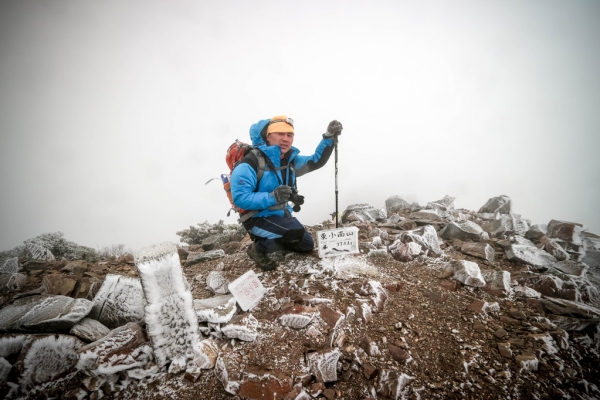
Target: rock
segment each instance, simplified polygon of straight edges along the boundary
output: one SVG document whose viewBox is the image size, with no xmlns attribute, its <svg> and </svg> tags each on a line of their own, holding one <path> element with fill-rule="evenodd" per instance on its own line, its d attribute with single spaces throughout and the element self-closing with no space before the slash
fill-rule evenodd
<svg viewBox="0 0 600 400">
<path fill-rule="evenodd" d="M 219 245 L 227 239 L 227 236 L 221 235 L 213 235 L 203 239 L 202 244 L 202 249 L 206 251 L 211 251 L 209 250 L 217 249 Z"/>
<path fill-rule="evenodd" d="M 460 289 L 461 285 L 459 281 L 455 280 L 442 279 L 440 282 L 440 286 L 447 290 L 452 291 L 456 291 Z"/>
<path fill-rule="evenodd" d="M 425 206 L 425 209 L 431 209 L 435 210 L 438 215 L 442 216 L 446 216 L 448 211 L 454 209 L 453 203 L 456 198 L 446 195 L 443 199 L 430 202 Z"/>
<path fill-rule="evenodd" d="M 374 222 L 379 219 L 383 219 L 380 213 L 381 210 L 379 210 L 368 204 L 355 204 L 347 207 L 342 216 L 342 223 L 359 222 Z"/>
<path fill-rule="evenodd" d="M 517 297 L 532 298 L 539 298 L 541 297 L 541 293 L 531 288 L 524 286 L 515 286 L 517 287 L 513 288 L 513 292 Z"/>
<path fill-rule="evenodd" d="M 546 313 L 558 315 L 572 316 L 572 317 L 589 319 L 590 318 L 600 318 L 600 309 L 587 305 L 563 299 L 552 298 L 536 299 L 531 298 L 527 300 L 527 304 L 528 304 L 541 310 Z"/>
<path fill-rule="evenodd" d="M 366 379 L 370 380 L 376 377 L 378 373 L 378 369 L 371 364 L 367 363 L 363 365 L 363 373 Z"/>
<path fill-rule="evenodd" d="M 558 262 L 556 258 L 544 251 L 530 246 L 512 244 L 506 251 L 507 258 L 511 261 L 517 262 L 521 262 L 525 264 L 531 265 L 539 269 L 547 268 Z"/>
<path fill-rule="evenodd" d="M 93 342 L 99 340 L 105 336 L 110 332 L 110 329 L 105 326 L 99 322 L 95 320 L 89 318 L 85 318 L 71 328 L 69 334 L 77 337 L 82 340 L 86 342 Z"/>
<path fill-rule="evenodd" d="M 318 308 L 321 319 L 329 326 L 329 328 L 333 329 L 337 328 L 340 323 L 344 320 L 344 315 L 338 312 L 333 310 L 326 305 L 322 305 Z"/>
<path fill-rule="evenodd" d="M 529 230 L 525 233 L 525 237 L 530 240 L 537 241 L 539 241 L 542 237 L 547 235 L 548 227 L 546 224 L 540 224 L 536 225 L 532 225 Z"/>
<path fill-rule="evenodd" d="M 481 228 L 491 236 L 497 238 L 506 237 L 513 234 L 521 235 L 525 235 L 529 228 L 529 224 L 527 220 L 520 219 L 517 215 L 507 215 L 499 214 L 499 219 L 489 221 L 482 223 Z"/>
<path fill-rule="evenodd" d="M 41 260 L 50 262 L 55 261 L 55 258 L 51 251 L 39 245 L 32 242 L 25 242 L 23 250 L 23 257 L 26 258 L 36 260 Z"/>
<path fill-rule="evenodd" d="M 22 366 L 23 370 L 19 382 L 22 387 L 28 389 L 46 382 L 57 380 L 64 377 L 69 373 L 73 371 L 78 360 L 77 350 L 81 348 L 82 344 L 77 338 L 66 335 L 51 335 L 32 339 L 23 350 L 20 357 L 23 362 Z"/>
<path fill-rule="evenodd" d="M 405 262 L 411 261 L 422 253 L 422 246 L 415 242 L 403 243 L 399 240 L 396 240 L 389 248 L 390 253 L 394 259 L 398 261 Z"/>
<path fill-rule="evenodd" d="M 236 395 L 238 392 L 242 383 L 243 357 L 238 353 L 231 351 L 227 351 L 225 352 L 221 352 L 218 357 L 215 366 L 215 375 L 222 384 L 225 390 L 226 391 L 231 394 Z"/>
<path fill-rule="evenodd" d="M 581 261 L 588 265 L 594 271 L 596 271 L 597 279 L 600 279 L 600 236 L 594 234 L 589 232 L 582 232 L 581 236 L 585 246 L 586 254 L 583 256 Z"/>
<path fill-rule="evenodd" d="M 445 221 L 433 210 L 428 210 L 424 209 L 410 214 L 409 218 L 420 224 L 429 224 L 442 223 Z"/>
<path fill-rule="evenodd" d="M 19 268 L 18 257 L 12 257 L 14 258 L 10 258 L 3 262 L 0 266 L 0 274 L 14 274 L 19 272 Z"/>
<path fill-rule="evenodd" d="M 507 271 L 497 271 L 493 270 L 481 273 L 486 283 L 485 289 L 494 291 L 495 290 L 503 291 L 508 293 L 511 291 L 510 284 L 510 273 Z"/>
<path fill-rule="evenodd" d="M 202 349 L 196 346 L 201 339 L 198 327 L 198 319 L 194 310 L 193 298 L 186 279 L 181 268 L 181 264 L 175 243 L 166 242 L 143 248 L 135 254 L 135 262 L 144 292 L 146 302 L 144 319 L 148 327 L 148 334 L 159 366 L 163 366 L 169 362 L 173 365 L 195 363 L 197 367 L 207 364 L 207 355 L 198 353 Z"/>
<path fill-rule="evenodd" d="M 494 336 L 499 339 L 503 339 L 507 337 L 508 335 L 507 331 L 503 328 L 501 327 L 494 331 Z"/>
<path fill-rule="evenodd" d="M 60 295 L 67 296 L 71 294 L 76 285 L 77 281 L 62 274 L 48 274 L 50 275 L 45 275 L 42 281 L 42 293 L 45 294 L 56 295 Z"/>
<path fill-rule="evenodd" d="M 414 242 L 419 244 L 422 248 L 427 249 L 432 256 L 437 257 L 442 254 L 436 230 L 431 225 L 427 225 L 416 229 L 407 231 L 400 233 L 399 238 L 402 243 L 407 243 Z"/>
<path fill-rule="evenodd" d="M 491 198 L 479 209 L 478 213 L 491 213 L 510 214 L 512 211 L 512 207 L 511 200 L 508 196 L 503 195 Z"/>
<path fill-rule="evenodd" d="M 79 358 L 76 368 L 84 370 L 93 376 L 110 374 L 129 369 L 142 366 L 148 363 L 153 358 L 152 349 L 148 346 L 143 332 L 140 326 L 136 323 L 128 323 L 125 325 L 114 329 L 107 335 L 101 339 L 84 346 L 78 350 Z"/>
<path fill-rule="evenodd" d="M 358 344 L 365 352 L 367 355 L 371 356 L 376 357 L 381 355 L 381 352 L 375 341 L 373 341 L 370 337 L 366 336 L 364 336 L 360 341 Z"/>
<path fill-rule="evenodd" d="M 20 273 L 2 273 L 0 276 L 0 293 L 10 293 L 21 290 L 26 284 L 27 278 L 26 276 Z"/>
<path fill-rule="evenodd" d="M 480 313 L 484 314 L 490 312 L 499 312 L 500 310 L 498 303 L 494 302 L 495 303 L 490 303 L 480 300 L 475 300 L 466 308 L 476 313 Z"/>
<path fill-rule="evenodd" d="M 244 378 L 240 386 L 238 394 L 241 398 L 251 400 L 274 399 L 283 399 L 292 389 L 293 379 L 279 370 L 273 370 L 258 366 L 248 366 L 243 371 Z"/>
<path fill-rule="evenodd" d="M 309 353 L 306 354 L 306 358 L 309 369 L 312 375 L 316 378 L 317 382 L 332 382 L 337 381 L 337 364 L 340 356 L 340 352 L 338 348 L 333 348 L 331 349 L 325 349 Z"/>
<path fill-rule="evenodd" d="M 221 258 L 225 256 L 224 250 L 220 249 L 208 251 L 202 252 L 190 252 L 186 260 L 186 266 L 190 266 L 204 261 L 216 259 Z"/>
<path fill-rule="evenodd" d="M 71 295 L 75 298 L 84 298 L 89 300 L 93 300 L 95 296 L 101 287 L 102 282 L 99 278 L 85 276 L 78 279 L 77 283 Z"/>
<path fill-rule="evenodd" d="M 67 272 L 75 274 L 79 276 L 83 275 L 88 269 L 88 264 L 86 260 L 77 260 L 73 261 L 70 261 L 66 266 L 61 269 L 62 272 Z"/>
<path fill-rule="evenodd" d="M 369 296 L 371 300 L 372 308 L 373 312 L 377 313 L 383 311 L 385 303 L 388 297 L 386 291 L 383 287 L 380 282 L 371 280 L 364 282 L 360 289 L 360 293 L 365 296 Z"/>
<path fill-rule="evenodd" d="M 31 296 L 16 300 L 13 304 L 0 310 L 0 331 L 48 332 L 68 332 L 72 327 L 89 313 L 92 307 L 92 303 L 84 299 L 74 299 L 70 297 L 62 296 Z"/>
<path fill-rule="evenodd" d="M 129 322 L 141 323 L 144 318 L 144 297 L 141 284 L 139 279 L 120 276 L 121 275 L 108 274 L 105 278 L 104 282 L 93 300 L 93 307 L 90 313 L 89 317 L 97 320 L 106 326 L 111 329 L 124 325 Z"/>
<path fill-rule="evenodd" d="M 403 362 L 410 359 L 411 358 L 410 354 L 403 349 L 394 345 L 390 344 L 388 344 L 388 349 L 392 357 L 395 360 L 399 362 Z"/>
<path fill-rule="evenodd" d="M 587 265 L 573 261 L 565 260 L 566 261 L 561 261 L 554 264 L 548 269 L 547 273 L 560 274 L 566 274 L 581 277 L 585 276 L 585 274 L 589 267 Z"/>
<path fill-rule="evenodd" d="M 193 371 L 195 366 L 195 369 L 211 369 L 215 366 L 219 353 L 219 349 L 215 341 L 208 339 L 201 340 L 193 344 L 194 360 L 188 363 L 186 372 Z M 190 364 L 193 364 L 193 367 L 190 367 Z"/>
<path fill-rule="evenodd" d="M 404 398 L 403 394 L 405 391 L 405 387 L 415 378 L 394 370 L 382 369 L 378 376 L 375 389 L 378 394 L 387 398 L 396 400 L 400 398 Z"/>
<path fill-rule="evenodd" d="M 564 330 L 557 330 L 555 331 L 549 332 L 554 341 L 560 349 L 565 350 L 569 349 L 569 337 L 568 333 Z"/>
<path fill-rule="evenodd" d="M 461 221 L 456 221 L 451 222 L 444 228 L 439 232 L 441 238 L 448 240 L 452 240 L 456 238 L 464 241 L 468 240 L 479 241 L 483 239 L 487 238 L 487 234 L 483 230 L 481 227 L 474 222 L 467 220 Z"/>
<path fill-rule="evenodd" d="M 300 305 L 296 305 L 294 306 L 288 307 L 282 310 L 282 315 L 278 319 L 282 326 L 290 327 L 295 329 L 299 329 L 303 328 L 309 324 L 313 319 L 316 314 L 316 310 L 313 308 Z"/>
<path fill-rule="evenodd" d="M 395 195 L 388 198 L 385 202 L 387 214 L 391 215 L 405 209 L 411 209 L 411 205 L 406 201 L 400 197 Z"/>
<path fill-rule="evenodd" d="M 233 295 L 219 295 L 211 298 L 203 299 L 193 299 L 193 306 L 197 316 L 199 322 L 206 321 L 212 323 L 228 323 L 236 312 L 236 301 Z"/>
<path fill-rule="evenodd" d="M 583 226 L 580 224 L 570 222 L 555 220 L 551 220 L 548 224 L 548 231 L 547 236 L 550 238 L 555 238 L 569 242 L 576 245 L 582 245 L 583 243 L 581 238 L 582 228 Z"/>
<path fill-rule="evenodd" d="M 468 286 L 481 287 L 485 286 L 486 283 L 482 275 L 478 265 L 474 262 L 463 260 L 454 260 L 450 262 L 449 266 L 454 269 L 453 278 Z"/>
<path fill-rule="evenodd" d="M 476 257 L 484 259 L 493 263 L 495 259 L 495 252 L 493 248 L 489 244 L 480 242 L 474 243 L 470 242 L 468 243 L 464 243 L 460 248 L 463 253 Z"/>
<path fill-rule="evenodd" d="M 537 358 L 533 355 L 516 355 L 515 360 L 516 364 L 519 369 L 519 372 L 528 371 L 532 372 L 538 370 L 538 366 L 539 362 Z"/>
<path fill-rule="evenodd" d="M 498 343 L 498 350 L 501 356 L 505 358 L 512 359 L 512 355 L 513 355 L 512 351 L 510 348 L 510 344 L 508 343 Z"/>
<path fill-rule="evenodd" d="M 257 338 L 258 334 L 257 330 L 258 326 L 258 322 L 252 314 L 246 312 L 246 314 L 234 316 L 225 326 L 221 327 L 221 331 L 226 337 L 238 339 L 245 341 L 253 341 Z"/>
<path fill-rule="evenodd" d="M 568 253 L 555 241 L 544 236 L 540 239 L 540 243 L 544 245 L 544 250 L 553 256 L 560 261 L 568 260 L 570 257 Z"/>
<path fill-rule="evenodd" d="M 206 285 L 210 291 L 216 294 L 225 294 L 229 293 L 228 285 L 230 282 L 229 280 L 222 271 L 210 271 L 206 279 Z"/>
</svg>

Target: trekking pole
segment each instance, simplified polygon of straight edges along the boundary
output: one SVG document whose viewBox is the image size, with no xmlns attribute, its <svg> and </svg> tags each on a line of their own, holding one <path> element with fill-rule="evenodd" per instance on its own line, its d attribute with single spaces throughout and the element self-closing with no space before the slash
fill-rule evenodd
<svg viewBox="0 0 600 400">
<path fill-rule="evenodd" d="M 338 214 L 339 216 L 338 209 L 338 145 L 336 142 L 335 147 L 335 202 L 336 208 L 335 212 L 336 212 L 335 216 L 336 220 L 336 229 L 339 227 L 338 222 Z"/>
</svg>

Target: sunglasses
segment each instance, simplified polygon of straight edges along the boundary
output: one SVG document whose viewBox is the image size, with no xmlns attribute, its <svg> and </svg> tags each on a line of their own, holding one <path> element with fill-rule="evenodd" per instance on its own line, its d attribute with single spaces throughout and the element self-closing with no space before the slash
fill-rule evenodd
<svg viewBox="0 0 600 400">
<path fill-rule="evenodd" d="M 269 125 L 280 122 L 284 122 L 288 124 L 293 127 L 294 125 L 293 119 L 288 117 L 289 118 L 283 119 L 278 119 L 270 121 L 268 125 Z"/>
</svg>

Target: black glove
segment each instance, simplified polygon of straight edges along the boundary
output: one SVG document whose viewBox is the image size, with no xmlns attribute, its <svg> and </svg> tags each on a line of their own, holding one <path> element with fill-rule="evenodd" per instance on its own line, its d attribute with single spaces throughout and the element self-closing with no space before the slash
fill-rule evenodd
<svg viewBox="0 0 600 400">
<path fill-rule="evenodd" d="M 329 124 L 327 128 L 327 132 L 323 135 L 326 138 L 336 137 L 340 135 L 343 128 L 342 124 L 338 121 L 334 120 L 329 123 Z"/>
<path fill-rule="evenodd" d="M 281 185 L 274 189 L 274 191 L 270 193 L 276 200 L 277 203 L 288 202 L 292 193 L 292 191 L 291 187 L 285 185 Z"/>
</svg>

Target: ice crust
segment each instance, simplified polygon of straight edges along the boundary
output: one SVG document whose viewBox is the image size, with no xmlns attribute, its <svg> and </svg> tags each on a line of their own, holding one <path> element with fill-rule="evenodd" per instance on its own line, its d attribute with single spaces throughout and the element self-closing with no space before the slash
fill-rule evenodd
<svg viewBox="0 0 600 400">
<path fill-rule="evenodd" d="M 193 349 L 200 340 L 200 335 L 198 329 L 198 320 L 193 305 L 193 298 L 182 271 L 179 256 L 175 245 L 170 242 L 166 242 L 140 250 L 135 256 L 136 264 L 142 284 L 146 302 L 144 319 L 147 325 L 147 329 L 158 364 L 163 365 L 178 358 L 189 360 L 197 359 Z"/>
</svg>

